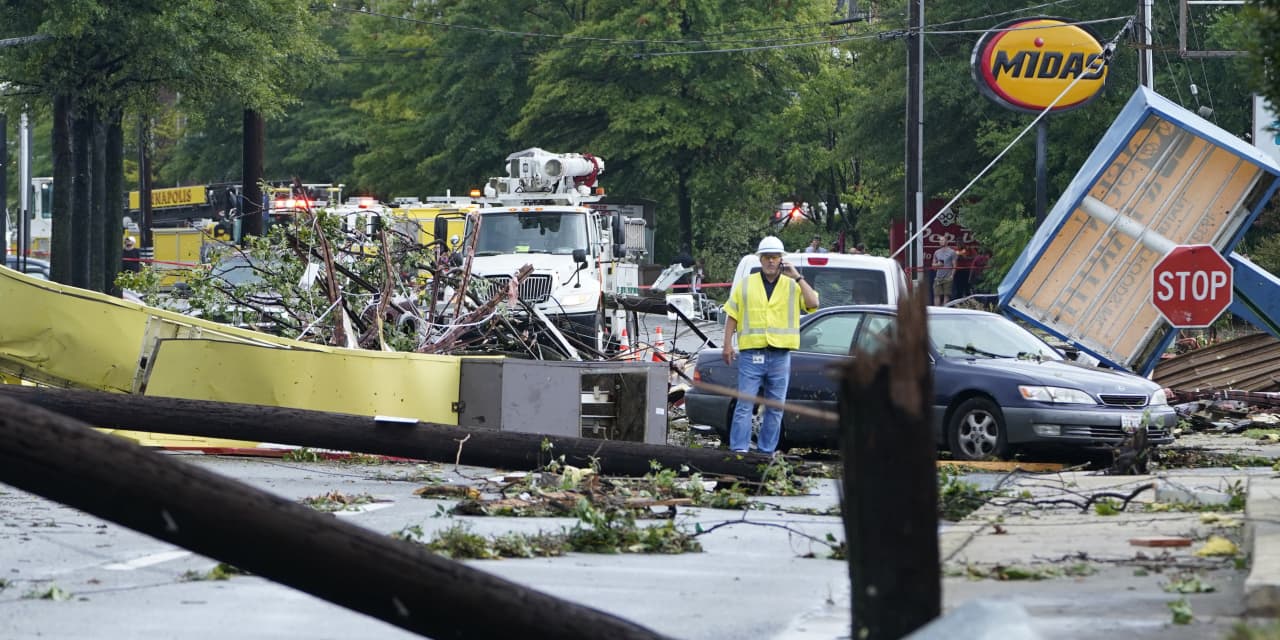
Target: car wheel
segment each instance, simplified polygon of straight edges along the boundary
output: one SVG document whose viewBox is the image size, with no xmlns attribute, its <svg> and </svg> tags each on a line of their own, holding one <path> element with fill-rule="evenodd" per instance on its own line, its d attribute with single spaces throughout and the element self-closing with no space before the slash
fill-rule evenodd
<svg viewBox="0 0 1280 640">
<path fill-rule="evenodd" d="M 1006 457 L 1009 449 L 1003 417 L 999 407 L 989 399 L 981 397 L 974 397 L 966 400 L 957 407 L 953 414 L 948 433 L 950 449 L 954 458 L 958 460 L 977 460 Z"/>
</svg>

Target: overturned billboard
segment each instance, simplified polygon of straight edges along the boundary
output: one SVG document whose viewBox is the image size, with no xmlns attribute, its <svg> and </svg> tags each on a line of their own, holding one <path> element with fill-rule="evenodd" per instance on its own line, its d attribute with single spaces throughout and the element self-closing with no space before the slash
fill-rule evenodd
<svg viewBox="0 0 1280 640">
<path fill-rule="evenodd" d="M 999 305 L 1006 314 L 1023 319 L 1071 342 L 1109 365 L 1144 373 L 1153 369 L 1162 351 L 1177 336 L 1152 303 L 1152 268 L 1174 245 L 1209 244 L 1225 255 L 1232 250 L 1279 184 L 1280 165 L 1256 148 L 1146 88 L 1138 88 L 999 286 Z"/>
</svg>

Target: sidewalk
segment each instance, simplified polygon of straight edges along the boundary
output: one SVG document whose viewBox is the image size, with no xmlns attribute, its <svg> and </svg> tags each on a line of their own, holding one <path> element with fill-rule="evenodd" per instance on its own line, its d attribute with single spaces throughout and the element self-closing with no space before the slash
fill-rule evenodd
<svg viewBox="0 0 1280 640">
<path fill-rule="evenodd" d="M 1005 497 L 996 499 L 955 525 L 944 525 L 939 537 L 944 576 L 944 616 L 913 636 L 918 638 L 973 637 L 1034 638 L 1114 638 L 1120 632 L 1132 638 L 1220 638 L 1248 613 L 1273 615 L 1280 610 L 1280 483 L 1265 467 L 1248 470 L 1176 470 L 1148 476 L 1102 476 L 1079 473 L 1010 476 L 1004 483 Z M 1096 493 L 1128 496 L 1147 484 L 1155 485 L 1137 493 L 1129 507 L 1112 515 L 1100 515 L 1095 507 L 1081 508 Z M 1247 511 L 1196 511 L 1193 503 L 1225 503 L 1247 488 Z M 1239 552 L 1216 556 L 1198 555 L 1212 535 L 1238 543 Z M 1190 545 L 1169 547 L 1141 546 L 1131 541 L 1159 537 L 1184 538 Z M 1175 624 L 1171 604 L 1184 598 L 1194 618 L 1187 624 Z M 1122 500 L 1112 499 L 1109 503 L 1118 510 Z M 1151 507 L 1153 501 L 1170 507 Z"/>
</svg>

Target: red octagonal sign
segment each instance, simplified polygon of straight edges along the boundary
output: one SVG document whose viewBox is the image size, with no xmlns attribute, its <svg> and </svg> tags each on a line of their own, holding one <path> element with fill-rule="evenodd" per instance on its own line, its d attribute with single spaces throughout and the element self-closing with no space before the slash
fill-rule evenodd
<svg viewBox="0 0 1280 640">
<path fill-rule="evenodd" d="M 1198 328 L 1210 326 L 1233 302 L 1233 270 L 1229 262 L 1211 245 L 1179 245 L 1170 250 L 1153 268 L 1152 302 L 1174 328 Z"/>
</svg>

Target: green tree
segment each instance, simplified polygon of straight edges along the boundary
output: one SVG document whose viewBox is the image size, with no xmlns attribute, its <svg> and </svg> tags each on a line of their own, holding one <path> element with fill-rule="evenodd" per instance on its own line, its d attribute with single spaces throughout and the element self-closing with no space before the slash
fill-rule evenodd
<svg viewBox="0 0 1280 640">
<path fill-rule="evenodd" d="M 692 254 L 695 208 L 704 207 L 712 215 L 731 208 L 751 208 L 767 216 L 765 203 L 722 199 L 730 189 L 712 187 L 709 182 L 742 185 L 741 154 L 747 150 L 742 136 L 785 108 L 818 62 L 815 48 L 773 49 L 783 36 L 752 31 L 815 23 L 821 15 L 816 2 L 739 3 L 722 0 L 696 0 L 659 6 L 609 0 L 592 4 L 593 19 L 581 22 L 569 35 L 579 39 L 551 49 L 540 56 L 533 72 L 533 92 L 514 131 L 517 137 L 546 147 L 565 146 L 591 149 L 611 161 L 610 171 L 627 177 L 614 183 L 613 191 L 641 195 L 665 192 L 677 212 L 678 251 Z"/>
<path fill-rule="evenodd" d="M 0 75 L 53 103 L 53 150 L 55 182 L 53 272 L 55 280 L 103 290 L 118 268 L 122 213 L 118 198 L 123 189 L 123 137 L 120 131 L 126 109 L 144 114 L 153 113 L 165 94 L 179 92 L 197 105 L 227 92 L 238 96 L 247 107 L 272 114 L 287 104 L 290 70 L 310 65 L 326 51 L 315 39 L 310 3 L 303 0 L 239 0 L 222 2 L 141 0 L 125 6 L 100 0 L 67 0 L 52 2 L 17 0 L 0 7 L 0 32 L 6 35 L 44 35 L 47 39 L 0 58 Z"/>
</svg>

